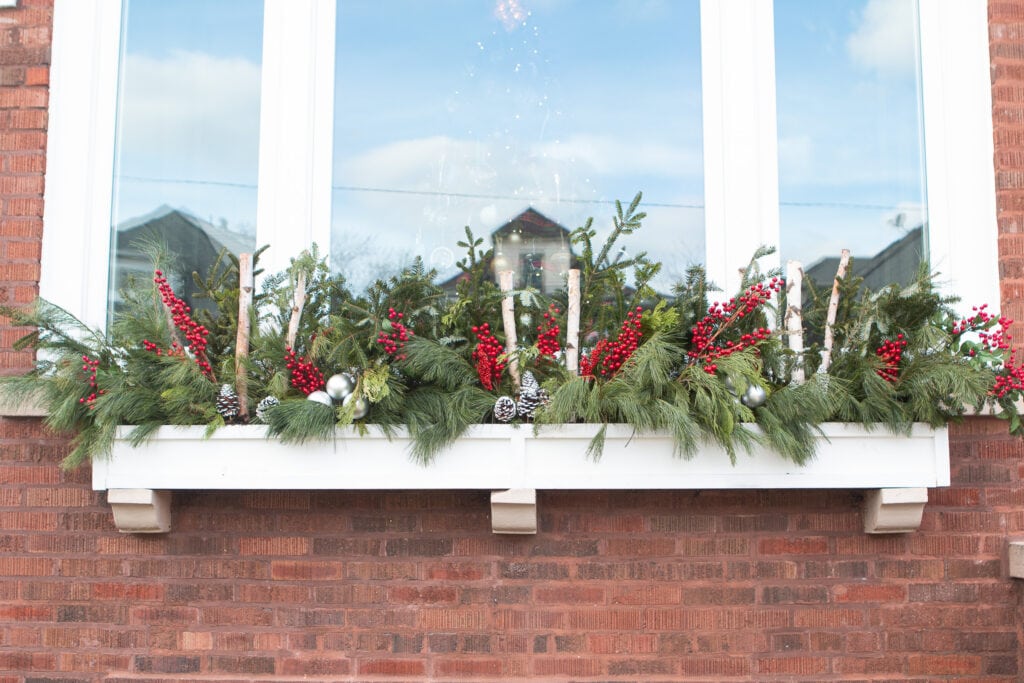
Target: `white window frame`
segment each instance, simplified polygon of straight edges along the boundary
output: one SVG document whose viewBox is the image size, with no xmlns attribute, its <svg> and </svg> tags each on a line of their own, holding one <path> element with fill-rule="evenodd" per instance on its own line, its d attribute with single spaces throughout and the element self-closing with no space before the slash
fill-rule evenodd
<svg viewBox="0 0 1024 683">
<path fill-rule="evenodd" d="M 42 265 L 40 294 L 98 328 L 105 324 L 108 280 L 122 0 L 55 0 Z M 961 297 L 964 305 L 998 302 L 997 234 L 987 11 L 986 0 L 919 0 L 930 258 L 948 290 Z M 771 0 L 701 0 L 706 266 L 711 277 L 731 291 L 739 282 L 738 270 L 757 246 L 780 243 L 773 5 Z M 335 0 L 265 0 L 256 243 L 272 245 L 263 259 L 268 273 L 284 268 L 290 258 L 312 243 L 329 245 L 331 216 Z"/>
</svg>

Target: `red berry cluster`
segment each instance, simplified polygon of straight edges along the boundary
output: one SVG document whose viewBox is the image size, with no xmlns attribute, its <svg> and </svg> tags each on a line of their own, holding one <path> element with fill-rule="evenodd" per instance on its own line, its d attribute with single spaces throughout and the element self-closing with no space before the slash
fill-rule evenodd
<svg viewBox="0 0 1024 683">
<path fill-rule="evenodd" d="M 472 327 L 472 332 L 476 335 L 478 342 L 472 354 L 472 360 L 474 361 L 481 384 L 486 390 L 493 390 L 499 381 L 501 375 L 506 365 L 498 360 L 503 351 L 503 347 L 495 336 L 491 332 L 489 324 L 485 322 L 481 325 Z"/>
<path fill-rule="evenodd" d="M 908 343 L 904 338 L 903 334 L 898 334 L 896 340 L 885 340 L 883 344 L 876 350 L 876 354 L 884 363 L 883 367 L 877 370 L 877 374 L 889 382 L 897 382 L 899 371 L 899 367 L 902 357 L 902 353 Z"/>
<path fill-rule="evenodd" d="M 164 350 L 157 344 L 145 339 L 141 342 L 145 350 L 152 352 L 159 356 L 164 354 Z M 184 351 L 180 345 L 176 342 L 172 342 L 170 349 L 165 352 L 168 357 L 181 356 L 185 356 Z"/>
<path fill-rule="evenodd" d="M 997 374 L 995 382 L 990 393 L 997 398 L 1003 398 L 1012 393 L 1018 393 L 1024 391 L 1024 366 L 1020 366 L 1016 364 L 1016 351 L 1011 351 L 1009 357 L 1003 364 L 1001 371 Z"/>
<path fill-rule="evenodd" d="M 543 320 L 541 324 L 537 326 L 538 335 L 537 342 L 538 350 L 540 354 L 554 357 L 561 349 L 558 339 L 560 332 L 560 328 L 556 321 L 555 316 L 562 312 L 553 304 L 549 307 L 549 311 L 543 314 Z"/>
<path fill-rule="evenodd" d="M 580 358 L 580 374 L 585 377 L 593 377 L 597 375 L 604 377 L 614 376 L 631 356 L 638 346 L 641 338 L 642 308 L 638 306 L 635 310 L 629 312 L 626 319 L 621 326 L 619 335 L 615 341 L 603 340 L 599 341 L 589 355 Z"/>
<path fill-rule="evenodd" d="M 323 389 L 325 385 L 323 373 L 304 357 L 297 357 L 294 351 L 290 347 L 286 349 L 285 359 L 287 368 L 290 372 L 291 378 L 291 385 L 307 396 L 315 391 Z"/>
<path fill-rule="evenodd" d="M 205 375 L 212 380 L 214 379 L 212 368 L 205 353 L 209 331 L 203 326 L 195 322 L 190 316 L 191 309 L 185 302 L 176 296 L 160 270 L 156 270 L 154 279 L 163 302 L 171 313 L 173 324 L 185 334 L 186 345 L 192 350 L 195 361 Z"/>
<path fill-rule="evenodd" d="M 402 321 L 404 313 L 396 312 L 394 308 L 389 308 L 388 313 L 388 318 L 391 324 L 392 332 L 380 331 L 377 339 L 377 343 L 382 346 L 385 352 L 400 361 L 405 359 L 406 355 L 400 351 L 413 334 L 405 325 Z"/>
<path fill-rule="evenodd" d="M 765 283 L 757 283 L 749 287 L 737 298 L 733 298 L 724 304 L 716 302 L 709 306 L 708 314 L 691 329 L 692 349 L 687 353 L 693 362 L 702 362 L 704 371 L 714 375 L 718 369 L 715 361 L 756 345 L 770 336 L 771 332 L 766 328 L 762 327 L 741 335 L 738 340 L 727 340 L 717 344 L 719 338 L 734 324 L 753 312 L 767 301 L 784 286 L 784 280 L 775 276 Z"/>
<path fill-rule="evenodd" d="M 987 303 L 971 308 L 975 312 L 971 317 L 955 322 L 951 331 L 952 336 L 958 337 L 967 332 L 977 332 L 982 345 L 990 351 L 1001 351 L 1010 349 L 1010 342 L 1013 338 L 1009 333 L 1013 320 L 1004 316 L 998 318 L 986 311 Z M 976 351 L 972 349 L 968 351 L 968 355 L 972 356 L 976 355 Z M 998 328 L 993 327 L 998 324 Z"/>
<path fill-rule="evenodd" d="M 100 361 L 99 359 L 91 359 L 86 355 L 82 355 L 83 364 L 81 368 L 82 372 L 87 374 L 90 393 L 78 399 L 80 404 L 87 405 L 90 410 L 95 409 L 95 402 L 98 396 L 104 394 L 105 390 L 98 390 L 97 377 L 97 372 Z"/>
</svg>

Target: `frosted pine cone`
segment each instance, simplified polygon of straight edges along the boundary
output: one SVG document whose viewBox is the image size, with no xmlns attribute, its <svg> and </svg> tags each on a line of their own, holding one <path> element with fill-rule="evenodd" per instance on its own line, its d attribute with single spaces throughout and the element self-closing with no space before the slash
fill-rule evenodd
<svg viewBox="0 0 1024 683">
<path fill-rule="evenodd" d="M 509 422 L 516 416 L 517 412 L 516 402 L 510 397 L 506 396 L 502 396 L 497 399 L 493 410 L 495 418 L 501 422 Z"/>
<path fill-rule="evenodd" d="M 256 415 L 258 420 L 263 423 L 268 423 L 267 416 L 268 411 L 274 407 L 280 404 L 280 400 L 274 396 L 268 395 L 259 402 L 256 409 Z"/>
<path fill-rule="evenodd" d="M 550 397 L 547 391 L 542 388 L 538 388 L 536 392 L 528 394 L 524 391 L 521 395 L 517 407 L 518 416 L 524 419 L 533 419 L 537 407 L 541 405 L 545 405 L 550 401 Z"/>
<path fill-rule="evenodd" d="M 220 392 L 216 400 L 216 408 L 219 414 L 226 420 L 230 420 L 236 418 L 240 412 L 240 405 L 238 396 L 234 388 L 229 384 L 224 383 L 221 387 Z"/>
<path fill-rule="evenodd" d="M 520 388 L 521 390 L 521 396 L 530 395 L 535 395 L 540 390 L 540 386 L 532 371 L 527 370 L 522 373 Z"/>
</svg>

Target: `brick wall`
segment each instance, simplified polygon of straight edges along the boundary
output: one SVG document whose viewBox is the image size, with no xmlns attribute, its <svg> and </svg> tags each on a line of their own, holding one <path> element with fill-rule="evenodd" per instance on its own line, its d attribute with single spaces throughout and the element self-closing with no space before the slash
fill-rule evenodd
<svg viewBox="0 0 1024 683">
<path fill-rule="evenodd" d="M 32 419 L 0 418 L 0 683 L 297 680 L 469 680 L 720 681 L 935 680 L 1018 681 L 1023 677 L 1020 584 L 1005 578 L 1004 557 L 1007 537 L 1024 537 L 1021 448 L 995 419 L 975 419 L 953 431 L 953 487 L 932 491 L 921 531 L 909 535 L 864 536 L 857 492 L 540 493 L 541 531 L 535 538 L 491 535 L 486 494 L 216 493 L 176 494 L 173 534 L 149 537 L 117 534 L 103 495 L 90 491 L 88 468 L 64 473 L 57 465 L 68 446 Z M 30 300 L 37 280 L 50 11 L 47 0 L 21 0 L 19 9 L 0 12 L 0 302 Z M 1004 312 L 1024 321 L 1015 273 L 1024 260 L 1024 47 L 1024 2 L 991 2 L 995 132 Z M 28 358 L 9 352 L 10 331 L 0 335 L 0 371 L 24 366 Z"/>
<path fill-rule="evenodd" d="M 891 536 L 863 535 L 858 492 L 745 491 L 652 493 L 540 493 L 541 531 L 536 537 L 502 537 L 491 534 L 486 493 L 176 493 L 173 534 L 157 536 L 118 535 L 103 496 L 89 491 L 87 469 L 63 474 L 56 465 L 67 444 L 43 433 L 34 419 L 0 420 L 0 591 L 0 683 L 39 681 L 299 680 L 306 676 L 362 680 L 385 675 L 398 679 L 539 680 L 945 680 L 959 676 L 981 681 L 1020 681 L 1018 587 L 1003 577 L 1006 536 L 1024 532 L 1019 450 L 996 419 L 971 420 L 952 440 L 954 486 L 932 492 L 921 532 Z"/>
<path fill-rule="evenodd" d="M 37 296 L 41 245 L 49 69 L 52 14 L 52 0 L 21 0 L 19 9 L 0 9 L 0 305 L 29 303 Z M 0 329 L 0 375 L 17 372 L 31 361 L 31 353 L 11 351 L 11 345 L 21 334 L 20 330 Z"/>
</svg>

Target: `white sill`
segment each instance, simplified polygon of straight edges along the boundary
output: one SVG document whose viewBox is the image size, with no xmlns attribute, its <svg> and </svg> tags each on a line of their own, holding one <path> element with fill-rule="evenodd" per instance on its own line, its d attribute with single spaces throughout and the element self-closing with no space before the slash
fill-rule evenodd
<svg viewBox="0 0 1024 683">
<path fill-rule="evenodd" d="M 660 434 L 637 434 L 626 425 L 609 425 L 603 455 L 599 463 L 586 458 L 586 449 L 598 425 L 567 425 L 543 428 L 536 436 L 531 426 L 477 425 L 426 466 L 410 461 L 408 436 L 399 434 L 389 441 L 376 426 L 360 437 L 353 429 L 338 430 L 335 441 L 288 445 L 267 438 L 265 426 L 230 426 L 204 439 L 205 427 L 163 427 L 147 442 L 135 449 L 125 438 L 130 428 L 121 428 L 110 458 L 92 462 L 94 490 L 106 490 L 118 530 L 129 533 L 163 533 L 171 530 L 171 491 L 181 490 L 491 490 L 491 522 L 494 533 L 527 534 L 537 533 L 537 490 L 804 489 L 823 488 L 867 489 L 863 504 L 865 533 L 905 533 L 919 528 L 929 487 L 950 485 L 948 431 L 915 424 L 909 435 L 897 436 L 852 425 L 825 423 L 815 459 L 801 467 L 764 448 L 741 454 L 733 465 L 722 448 L 708 445 L 688 460 L 674 456 L 671 438 Z"/>
<path fill-rule="evenodd" d="M 349 429 L 339 431 L 335 441 L 288 445 L 267 438 L 265 426 L 228 426 L 204 439 L 204 427 L 165 427 L 137 449 L 122 438 L 128 431 L 123 427 L 110 458 L 93 461 L 93 489 L 233 490 L 458 490 L 528 489 L 569 490 L 649 489 L 871 488 L 949 486 L 948 431 L 915 424 L 909 436 L 895 436 L 883 430 L 867 431 L 858 426 L 830 423 L 822 426 L 824 433 L 813 460 L 802 467 L 765 448 L 739 453 L 734 466 L 723 449 L 709 444 L 688 460 L 674 456 L 670 437 L 657 434 L 637 434 L 627 425 L 609 425 L 602 459 L 596 463 L 585 455 L 597 425 L 546 426 L 535 436 L 532 426 L 477 425 L 425 467 L 409 459 L 409 439 L 402 433 L 390 441 L 373 425 L 365 437 Z"/>
</svg>

